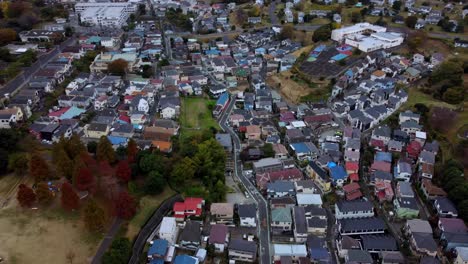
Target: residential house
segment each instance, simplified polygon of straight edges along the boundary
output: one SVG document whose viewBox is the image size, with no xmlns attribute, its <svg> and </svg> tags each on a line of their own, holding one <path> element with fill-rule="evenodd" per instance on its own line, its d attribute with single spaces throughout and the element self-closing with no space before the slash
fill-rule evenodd
<svg viewBox="0 0 468 264">
<path fill-rule="evenodd" d="M 208 239 L 208 243 L 212 245 L 214 245 L 216 253 L 217 252 L 224 252 L 225 248 L 226 248 L 229 241 L 229 235 L 228 228 L 226 225 L 220 224 L 216 224 L 211 226 L 210 234 Z"/>
<path fill-rule="evenodd" d="M 410 164 L 402 160 L 399 160 L 394 168 L 394 177 L 395 179 L 400 181 L 409 182 L 411 178 L 412 174 L 412 169 Z"/>
<path fill-rule="evenodd" d="M 362 197 L 363 196 L 361 190 L 360 191 L 360 186 L 357 182 L 353 182 L 349 184 L 343 186 L 343 190 L 345 193 L 346 200 L 350 201 L 358 199 Z"/>
<path fill-rule="evenodd" d="M 421 189 L 426 199 L 430 200 L 434 200 L 437 198 L 442 197 L 446 197 L 447 195 L 447 193 L 441 188 L 433 184 L 431 180 L 427 179 L 422 179 L 421 184 Z"/>
<path fill-rule="evenodd" d="M 311 161 L 306 168 L 306 171 L 309 177 L 314 180 L 314 181 L 320 189 L 324 192 L 329 192 L 331 189 L 331 182 L 328 176 L 326 171 L 324 169 L 317 165 L 317 163 L 313 161 Z"/>
<path fill-rule="evenodd" d="M 295 195 L 295 191 L 293 182 L 285 181 L 274 181 L 276 182 L 271 182 L 267 184 L 267 190 L 266 190 L 268 198 L 272 198 L 288 196 L 293 196 Z"/>
<path fill-rule="evenodd" d="M 275 262 L 280 260 L 282 259 L 288 261 L 290 264 L 293 260 L 298 262 L 299 258 L 307 257 L 307 254 L 308 256 L 306 245 L 302 244 L 273 244 L 273 255 Z"/>
<path fill-rule="evenodd" d="M 110 128 L 107 124 L 92 123 L 84 126 L 84 133 L 86 137 L 99 139 L 100 138 L 103 136 L 107 136 L 109 134 Z"/>
<path fill-rule="evenodd" d="M 298 205 L 301 206 L 307 206 L 311 205 L 318 206 L 322 206 L 322 201 L 321 196 L 320 194 L 306 193 L 298 193 L 300 194 L 296 194 L 297 202 Z"/>
<path fill-rule="evenodd" d="M 185 202 L 175 202 L 173 208 L 174 216 L 178 221 L 182 221 L 187 217 L 194 216 L 198 217 L 201 216 L 204 203 L 204 200 L 201 198 L 188 197 L 183 201 Z"/>
<path fill-rule="evenodd" d="M 462 219 L 454 218 L 439 218 L 438 225 L 438 230 L 440 235 L 440 239 L 446 250 L 452 250 L 457 247 L 466 247 L 468 242 L 468 229 Z"/>
<path fill-rule="evenodd" d="M 361 249 L 361 245 L 358 239 L 353 238 L 350 236 L 339 236 L 336 240 L 336 245 L 339 257 L 343 258 L 348 254 L 348 250 L 359 250 Z"/>
<path fill-rule="evenodd" d="M 276 143 L 272 146 L 275 153 L 275 157 L 273 158 L 280 159 L 284 159 L 288 158 L 288 152 L 285 146 L 281 144 L 277 143 Z"/>
<path fill-rule="evenodd" d="M 419 215 L 419 207 L 418 207 L 416 199 L 413 197 L 399 197 L 395 199 L 394 199 L 393 203 L 395 207 L 395 212 L 397 217 L 403 219 L 408 219 L 417 218 Z"/>
<path fill-rule="evenodd" d="M 243 227 L 256 227 L 257 223 L 257 209 L 255 205 L 253 204 L 239 204 L 237 208 L 238 214 L 240 221 L 240 226 Z"/>
<path fill-rule="evenodd" d="M 295 206 L 294 208 L 293 206 L 294 224 L 293 234 L 294 236 L 295 242 L 300 243 L 304 243 L 307 239 L 307 228 L 306 223 L 305 210 L 304 208 L 299 206 Z"/>
<path fill-rule="evenodd" d="M 288 208 L 275 208 L 271 210 L 271 221 L 270 225 L 272 230 L 272 232 L 280 233 L 287 232 L 292 230 L 292 219 L 291 208 L 287 207 Z"/>
<path fill-rule="evenodd" d="M 253 163 L 253 167 L 255 172 L 257 173 L 268 172 L 276 171 L 280 170 L 284 168 L 283 162 L 281 160 L 274 158 L 265 158 L 257 161 Z"/>
<path fill-rule="evenodd" d="M 165 257 L 167 253 L 169 246 L 169 244 L 167 240 L 163 239 L 157 239 L 153 241 L 149 249 L 147 254 L 148 260 L 154 261 L 155 260 L 163 260 Z"/>
<path fill-rule="evenodd" d="M 210 209 L 211 216 L 212 216 L 215 223 L 220 224 L 228 224 L 233 222 L 234 210 L 234 205 L 231 203 L 212 203 Z"/>
<path fill-rule="evenodd" d="M 407 220 L 407 222 L 404 229 L 407 236 L 410 242 L 411 248 L 415 253 L 423 255 L 436 256 L 437 252 L 437 244 L 433 237 L 433 232 L 431 226 L 427 220 L 415 219 Z"/>
<path fill-rule="evenodd" d="M 344 219 L 363 218 L 374 217 L 374 209 L 372 203 L 368 201 L 364 200 L 345 201 L 339 200 L 335 205 L 335 215 L 336 219 Z"/>
<path fill-rule="evenodd" d="M 341 219 L 337 219 L 337 226 L 338 230 L 341 235 L 356 235 L 377 234 L 381 234 L 385 233 L 386 229 L 385 223 L 382 218 L 374 217 L 369 217 L 365 218 Z"/>
<path fill-rule="evenodd" d="M 230 260 L 245 262 L 255 262 L 257 257 L 257 243 L 253 241 L 248 241 L 240 239 L 235 239 L 231 240 L 228 246 L 228 256 Z"/>
<path fill-rule="evenodd" d="M 299 181 L 299 180 L 303 179 L 303 177 L 302 173 L 299 169 L 295 168 L 290 168 L 292 169 L 286 169 L 269 172 L 261 173 L 257 173 L 255 177 L 256 177 L 256 182 L 257 186 L 260 190 L 264 190 L 267 184 L 267 183 L 282 180 L 287 180 L 293 182 Z"/>
<path fill-rule="evenodd" d="M 378 234 L 374 235 L 361 235 L 360 237 L 362 241 L 362 246 L 364 251 L 365 250 L 371 253 L 390 252 L 398 250 L 397 243 L 396 239 L 391 235 L 387 234 Z"/>
<path fill-rule="evenodd" d="M 440 217 L 450 218 L 454 218 L 458 217 L 458 212 L 455 206 L 452 201 L 451 201 L 446 197 L 439 197 L 434 199 L 434 207 L 437 212 L 437 215 Z"/>
<path fill-rule="evenodd" d="M 172 244 L 176 243 L 177 233 L 177 228 L 176 221 L 175 217 L 164 217 L 161 222 L 158 234 L 161 239 L 165 239 L 166 240 L 170 243 Z"/>
<path fill-rule="evenodd" d="M 190 220 L 186 221 L 185 226 L 181 233 L 179 240 L 179 243 L 181 247 L 192 250 L 196 250 L 200 247 L 201 243 L 201 223 L 198 221 L 193 221 Z"/>
<path fill-rule="evenodd" d="M 316 186 L 312 180 L 300 180 L 294 182 L 296 193 L 297 194 L 305 193 L 310 194 L 312 194 L 317 192 L 317 190 Z"/>
<path fill-rule="evenodd" d="M 352 249 L 347 251 L 345 257 L 344 256 L 345 262 L 346 263 L 353 263 L 366 264 L 370 264 L 374 263 L 374 262 L 369 252 L 368 252 L 364 250 L 356 249 Z"/>
</svg>

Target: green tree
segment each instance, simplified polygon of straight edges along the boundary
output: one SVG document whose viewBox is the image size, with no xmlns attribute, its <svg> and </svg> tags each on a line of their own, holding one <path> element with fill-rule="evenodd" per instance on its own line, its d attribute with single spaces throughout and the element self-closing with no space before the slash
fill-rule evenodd
<svg viewBox="0 0 468 264">
<path fill-rule="evenodd" d="M 161 154 L 157 153 L 150 153 L 146 155 L 145 155 L 140 159 L 139 166 L 141 171 L 145 173 L 148 173 L 152 171 L 155 171 L 161 174 L 164 172 L 165 167 L 164 163 L 165 161 Z"/>
<path fill-rule="evenodd" d="M 327 41 L 331 36 L 331 25 L 327 24 L 329 25 L 324 25 L 315 30 L 313 34 L 312 39 L 314 42 L 323 41 Z"/>
<path fill-rule="evenodd" d="M 221 202 L 225 200 L 226 192 L 226 188 L 224 183 L 220 180 L 218 180 L 215 185 L 213 189 L 211 189 L 209 193 L 211 202 Z"/>
<path fill-rule="evenodd" d="M 292 39 L 294 36 L 294 28 L 293 24 L 287 24 L 283 26 L 280 35 L 280 39 Z"/>
<path fill-rule="evenodd" d="M 457 207 L 459 215 L 464 221 L 468 221 L 468 200 L 464 200 L 459 203 Z"/>
<path fill-rule="evenodd" d="M 394 1 L 392 7 L 392 9 L 396 11 L 400 11 L 401 10 L 402 2 L 398 0 L 396 1 Z"/>
<path fill-rule="evenodd" d="M 275 156 L 275 152 L 273 148 L 273 145 L 269 143 L 265 144 L 262 148 L 262 149 L 264 157 L 273 157 Z"/>
<path fill-rule="evenodd" d="M 166 184 L 166 180 L 164 178 L 159 172 L 155 171 L 151 171 L 147 177 L 145 181 L 144 190 L 145 194 L 152 195 L 156 195 L 160 193 L 164 190 Z"/>
<path fill-rule="evenodd" d="M 185 157 L 179 162 L 175 165 L 171 173 L 171 180 L 172 186 L 178 189 L 185 189 L 186 186 L 187 188 L 187 184 L 191 185 L 191 183 L 196 171 L 196 165 L 191 158 L 187 157 Z"/>
<path fill-rule="evenodd" d="M 357 23 L 362 21 L 362 17 L 360 12 L 358 11 L 353 11 L 351 14 L 351 20 L 353 23 Z"/>
<path fill-rule="evenodd" d="M 449 60 L 442 63 L 436 70 L 431 73 L 430 80 L 431 84 L 437 84 L 442 82 L 450 86 L 462 85 L 463 79 L 462 80 L 463 73 L 463 65 L 460 61 L 454 60 Z"/>
<path fill-rule="evenodd" d="M 86 204 L 84 210 L 83 209 L 84 219 L 85 225 L 88 230 L 92 232 L 101 232 L 104 230 L 105 222 L 105 213 L 103 209 L 92 199 L 90 199 Z"/>
<path fill-rule="evenodd" d="M 15 175 L 20 176 L 24 176 L 27 171 L 28 171 L 29 161 L 27 154 L 23 153 L 14 153 L 8 157 L 8 168 L 10 171 L 14 171 Z"/>
<path fill-rule="evenodd" d="M 93 141 L 89 141 L 87 144 L 87 151 L 91 153 L 96 154 L 97 148 L 97 142 Z"/>
<path fill-rule="evenodd" d="M 131 254 L 131 242 L 127 239 L 129 238 L 121 237 L 116 239 L 112 242 L 111 246 L 107 252 L 103 255 L 102 262 L 104 264 L 127 264 Z"/>
<path fill-rule="evenodd" d="M 409 16 L 405 19 L 405 23 L 407 27 L 414 29 L 418 19 L 418 17 L 414 16 Z"/>
<path fill-rule="evenodd" d="M 98 161 L 102 161 L 106 160 L 107 161 L 111 164 L 115 162 L 116 158 L 116 155 L 111 143 L 106 136 L 102 136 L 99 140 L 97 147 L 96 156 Z"/>
<path fill-rule="evenodd" d="M 468 184 L 466 181 L 461 184 L 458 185 L 451 190 L 448 194 L 449 198 L 456 204 L 464 200 L 468 200 Z"/>
</svg>

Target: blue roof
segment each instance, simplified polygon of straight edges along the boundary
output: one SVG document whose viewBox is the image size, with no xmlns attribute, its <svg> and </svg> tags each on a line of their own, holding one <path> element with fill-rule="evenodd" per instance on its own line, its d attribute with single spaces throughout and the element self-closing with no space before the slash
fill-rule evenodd
<svg viewBox="0 0 468 264">
<path fill-rule="evenodd" d="M 332 167 L 330 169 L 330 173 L 333 180 L 337 180 L 344 179 L 348 176 L 347 175 L 346 171 L 343 166 L 339 165 L 338 166 Z"/>
<path fill-rule="evenodd" d="M 326 49 L 326 45 L 321 45 L 317 47 L 313 50 L 316 52 L 320 52 Z"/>
<path fill-rule="evenodd" d="M 215 55 L 220 54 L 220 51 L 216 50 L 206 50 L 205 53 L 207 55 Z"/>
<path fill-rule="evenodd" d="M 306 153 L 310 152 L 310 150 L 308 146 L 304 143 L 293 143 L 295 144 L 290 144 L 293 149 L 296 153 Z"/>
<path fill-rule="evenodd" d="M 314 260 L 328 260 L 331 258 L 330 254 L 327 249 L 323 248 L 314 248 L 310 250 L 311 259 Z"/>
<path fill-rule="evenodd" d="M 71 119 L 82 114 L 83 113 L 87 111 L 85 110 L 74 106 L 69 109 L 63 114 L 59 117 L 60 120 Z"/>
<path fill-rule="evenodd" d="M 93 36 L 87 39 L 89 40 L 85 41 L 88 43 L 96 43 L 101 41 L 101 37 L 97 36 Z"/>
<path fill-rule="evenodd" d="M 125 145 L 127 143 L 128 139 L 124 137 L 112 136 L 108 136 L 108 138 L 112 145 Z"/>
<path fill-rule="evenodd" d="M 150 264 L 164 264 L 164 260 L 162 259 L 152 259 L 150 262 Z"/>
<path fill-rule="evenodd" d="M 377 161 L 383 161 L 391 163 L 392 161 L 392 154 L 388 152 L 377 152 L 375 155 L 374 160 Z"/>
<path fill-rule="evenodd" d="M 218 99 L 216 103 L 216 105 L 222 105 L 224 106 L 227 102 L 229 99 L 229 94 L 225 92 L 225 93 L 222 94 Z"/>
<path fill-rule="evenodd" d="M 196 259 L 193 257 L 186 255 L 179 255 L 175 257 L 174 264 L 194 264 L 196 263 Z"/>
<path fill-rule="evenodd" d="M 169 244 L 168 246 L 168 241 L 163 239 L 156 239 L 158 240 L 154 240 L 152 245 L 151 246 L 148 251 L 148 255 L 154 255 L 163 256 L 166 254 Z"/>
<path fill-rule="evenodd" d="M 332 168 L 337 166 L 338 165 L 334 162 L 328 162 L 327 167 L 331 169 Z"/>
<path fill-rule="evenodd" d="M 352 77 L 354 75 L 352 70 L 350 69 L 349 69 L 345 72 L 345 76 L 346 75 L 350 77 Z"/>
<path fill-rule="evenodd" d="M 348 55 L 340 53 L 341 54 L 334 55 L 336 56 L 331 57 L 331 60 L 338 61 L 345 59 L 347 56 L 348 58 Z"/>
</svg>

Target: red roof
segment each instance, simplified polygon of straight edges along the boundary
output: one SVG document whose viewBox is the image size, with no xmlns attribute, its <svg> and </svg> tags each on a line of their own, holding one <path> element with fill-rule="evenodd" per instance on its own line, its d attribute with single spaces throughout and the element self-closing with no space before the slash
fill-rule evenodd
<svg viewBox="0 0 468 264">
<path fill-rule="evenodd" d="M 360 190 L 356 190 L 358 191 L 355 191 L 351 193 L 347 193 L 346 195 L 346 199 L 349 201 L 357 199 L 363 196 L 361 191 Z"/>
<path fill-rule="evenodd" d="M 370 145 L 371 145 L 375 147 L 382 148 L 380 149 L 385 149 L 385 144 L 382 140 L 372 139 L 371 140 Z"/>
<path fill-rule="evenodd" d="M 188 215 L 193 215 L 200 216 L 202 211 L 203 199 L 199 198 L 187 197 L 184 202 L 178 202 L 174 204 L 173 209 L 174 212 L 184 213 L 184 215 L 176 214 L 176 217 L 182 218 Z"/>
<path fill-rule="evenodd" d="M 123 121 L 127 123 L 131 123 L 130 117 L 129 117 L 126 115 L 120 115 L 119 118 L 119 120 Z"/>
<path fill-rule="evenodd" d="M 356 191 L 360 189 L 360 185 L 358 183 L 354 182 L 343 186 L 343 190 L 347 193 L 355 192 Z"/>
<path fill-rule="evenodd" d="M 349 175 L 350 180 L 355 181 L 359 181 L 359 177 L 358 173 L 353 173 Z"/>
<path fill-rule="evenodd" d="M 371 170 L 376 171 L 392 172 L 391 171 L 391 164 L 387 162 L 383 161 L 374 161 L 371 167 Z"/>
<path fill-rule="evenodd" d="M 413 141 L 408 144 L 407 149 L 408 155 L 412 157 L 417 157 L 419 154 L 421 150 L 421 145 L 420 143 L 416 141 Z"/>
<path fill-rule="evenodd" d="M 50 117 L 59 117 L 61 116 L 71 108 L 69 107 L 65 107 L 63 108 L 62 108 L 56 111 L 52 112 L 51 112 L 47 115 Z"/>
<path fill-rule="evenodd" d="M 359 169 L 359 163 L 357 162 L 346 162 L 345 167 L 347 171 L 358 171 Z"/>
<path fill-rule="evenodd" d="M 183 202 L 176 202 L 173 207 L 173 211 L 176 212 L 184 212 L 185 210 L 185 203 Z"/>
<path fill-rule="evenodd" d="M 329 114 L 325 114 L 323 115 L 319 115 L 307 116 L 303 118 L 303 121 L 307 123 L 321 122 L 325 122 L 330 121 L 332 120 L 332 116 Z"/>
</svg>

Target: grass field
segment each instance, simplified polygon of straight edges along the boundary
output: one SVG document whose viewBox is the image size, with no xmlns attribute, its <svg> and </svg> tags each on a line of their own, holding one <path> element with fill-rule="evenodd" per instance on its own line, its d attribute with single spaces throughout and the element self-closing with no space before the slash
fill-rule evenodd
<svg viewBox="0 0 468 264">
<path fill-rule="evenodd" d="M 163 193 L 156 196 L 145 196 L 140 199 L 139 208 L 140 208 L 138 212 L 133 219 L 129 222 L 126 235 L 132 241 L 138 233 L 141 228 L 146 222 L 153 213 L 159 206 L 163 201 L 175 194 L 175 191 L 174 191 L 168 187 L 166 187 Z"/>
<path fill-rule="evenodd" d="M 74 264 L 89 263 L 96 249 L 101 238 L 98 236 L 94 237 L 83 231 L 83 226 L 78 213 L 73 214 L 65 213 L 61 209 L 47 210 L 25 210 L 17 208 L 9 208 L 0 211 L 0 255 L 8 264 L 21 263 L 70 263 L 65 256 L 71 252 L 75 255 L 73 262 Z"/>
<path fill-rule="evenodd" d="M 442 101 L 435 99 L 430 95 L 424 93 L 420 91 L 416 88 L 409 88 L 408 91 L 408 101 L 403 105 L 401 110 L 404 110 L 412 108 L 415 104 L 420 103 L 424 104 L 428 107 L 438 106 L 441 107 L 446 107 L 451 109 L 455 109 L 457 107 L 454 105 L 452 105 Z"/>
<path fill-rule="evenodd" d="M 202 98 L 182 98 L 181 111 L 180 117 L 179 119 L 181 127 L 182 133 L 181 131 L 182 136 L 188 136 L 196 132 L 213 127 L 218 128 L 218 124 L 212 116 L 212 114 L 207 104 L 214 102 L 215 101 Z"/>
</svg>

